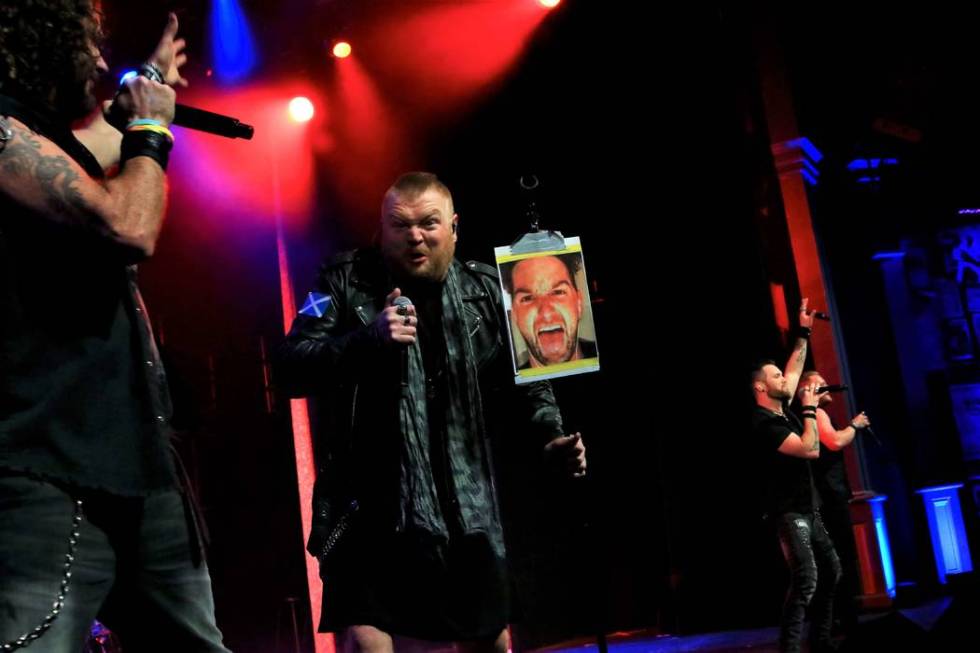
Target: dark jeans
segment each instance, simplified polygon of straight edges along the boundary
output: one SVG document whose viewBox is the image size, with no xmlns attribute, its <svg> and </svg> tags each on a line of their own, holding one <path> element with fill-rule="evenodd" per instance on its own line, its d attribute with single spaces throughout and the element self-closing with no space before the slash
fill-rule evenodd
<svg viewBox="0 0 980 653">
<path fill-rule="evenodd" d="M 141 498 L 126 498 L 70 489 L 22 475 L 0 474 L 0 647 L 35 629 L 51 610 L 62 580 L 76 498 L 83 500 L 83 513 L 65 604 L 48 631 L 24 649 L 32 653 L 72 653 L 81 650 L 92 622 L 97 618 L 117 634 L 127 653 L 166 651 L 227 653 L 215 623 L 210 578 L 182 496 L 176 489 Z"/>
<path fill-rule="evenodd" d="M 842 567 L 842 577 L 835 594 L 834 607 L 835 619 L 839 620 L 842 631 L 849 634 L 857 624 L 859 600 L 861 594 L 860 571 L 849 508 L 846 500 L 825 499 L 820 511 L 822 520 L 833 543 Z"/>
<path fill-rule="evenodd" d="M 784 557 L 790 570 L 791 579 L 784 606 L 780 632 L 780 651 L 795 653 L 801 651 L 805 616 L 808 605 L 811 609 L 811 622 L 810 641 L 818 648 L 829 644 L 833 617 L 833 601 L 835 590 L 841 575 L 841 564 L 819 514 L 783 513 L 777 520 L 779 538 Z"/>
</svg>

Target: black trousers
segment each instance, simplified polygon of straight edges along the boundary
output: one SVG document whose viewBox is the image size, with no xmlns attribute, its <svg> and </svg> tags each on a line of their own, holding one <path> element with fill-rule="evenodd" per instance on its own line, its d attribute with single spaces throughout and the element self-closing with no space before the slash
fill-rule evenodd
<svg viewBox="0 0 980 653">
<path fill-rule="evenodd" d="M 835 620 L 839 620 L 843 632 L 848 632 L 856 626 L 858 617 L 858 599 L 861 594 L 860 571 L 849 507 L 847 500 L 835 499 L 824 499 L 820 512 L 822 520 L 833 543 L 842 567 L 842 577 L 835 594 L 834 607 Z"/>
<path fill-rule="evenodd" d="M 830 643 L 833 615 L 833 599 L 841 574 L 841 565 L 835 549 L 818 513 L 783 513 L 777 520 L 778 534 L 783 554 L 790 572 L 790 586 L 786 596 L 780 628 L 780 651 L 794 653 L 801 651 L 805 618 L 808 606 L 811 612 L 810 640 L 817 648 Z"/>
</svg>

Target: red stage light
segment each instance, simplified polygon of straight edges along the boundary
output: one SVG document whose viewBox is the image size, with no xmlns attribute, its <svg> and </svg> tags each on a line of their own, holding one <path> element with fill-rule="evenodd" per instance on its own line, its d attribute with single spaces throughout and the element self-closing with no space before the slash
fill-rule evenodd
<svg viewBox="0 0 980 653">
<path fill-rule="evenodd" d="M 351 45 L 345 41 L 338 41 L 334 46 L 332 50 L 333 55 L 338 58 L 345 58 L 351 55 L 352 49 Z"/>
</svg>

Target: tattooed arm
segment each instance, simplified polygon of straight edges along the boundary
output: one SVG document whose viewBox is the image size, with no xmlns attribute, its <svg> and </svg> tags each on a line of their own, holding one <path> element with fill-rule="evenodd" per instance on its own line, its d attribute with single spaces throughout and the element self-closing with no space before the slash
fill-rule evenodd
<svg viewBox="0 0 980 653">
<path fill-rule="evenodd" d="M 156 162 L 146 157 L 138 157 L 127 163 L 122 174 L 104 184 L 89 177 L 81 167 L 53 142 L 31 131 L 16 119 L 6 118 L 14 135 L 0 154 L 0 192 L 37 215 L 68 227 L 96 233 L 120 245 L 136 259 L 152 255 L 162 222 L 165 202 L 165 173 Z"/>
<path fill-rule="evenodd" d="M 819 457 L 819 448 L 820 442 L 818 433 L 816 420 L 812 418 L 807 418 L 803 420 L 804 426 L 802 435 L 798 435 L 794 433 L 790 433 L 777 450 L 781 453 L 790 456 L 802 458 L 814 459 Z"/>
<path fill-rule="evenodd" d="M 165 173 L 150 157 L 138 156 L 127 161 L 120 175 L 104 183 L 91 179 L 81 167 L 53 142 L 35 133 L 15 118 L 3 118 L 13 134 L 0 153 L 0 192 L 38 216 L 69 227 L 96 233 L 120 246 L 129 258 L 139 259 L 152 255 L 161 229 L 165 206 Z M 167 125 L 172 118 L 175 94 L 169 87 L 139 77 L 128 82 L 135 103 L 134 116 L 157 119 Z"/>
<path fill-rule="evenodd" d="M 788 382 L 790 395 L 795 397 L 800 377 L 803 371 L 806 359 L 808 347 L 808 342 L 806 338 L 800 337 L 796 341 L 794 349 L 791 354 L 786 366 L 784 374 Z M 802 298 L 801 307 L 799 317 L 799 323 L 801 327 L 808 328 L 812 327 L 813 321 L 813 314 L 807 310 L 808 302 L 808 298 Z"/>
<path fill-rule="evenodd" d="M 810 459 L 819 458 L 820 440 L 817 420 L 813 416 L 802 418 L 803 430 L 801 434 L 790 433 L 778 448 L 779 453 L 791 456 Z M 815 407 L 817 402 L 817 384 L 811 384 L 803 389 L 801 401 L 803 407 Z"/>
</svg>

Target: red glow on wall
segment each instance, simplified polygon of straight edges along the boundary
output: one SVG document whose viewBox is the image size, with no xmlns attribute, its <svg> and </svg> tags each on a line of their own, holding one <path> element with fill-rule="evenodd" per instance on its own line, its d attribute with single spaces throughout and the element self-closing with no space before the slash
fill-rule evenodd
<svg viewBox="0 0 980 653">
<path fill-rule="evenodd" d="M 329 93 L 332 104 L 331 156 L 326 163 L 343 206 L 379 206 L 382 193 L 399 173 L 424 166 L 424 154 L 419 144 L 434 129 L 441 129 L 447 120 L 454 120 L 472 104 L 490 95 L 517 63 L 538 24 L 550 14 L 532 0 L 501 0 L 481 3 L 444 3 L 426 6 L 395 7 L 354 35 L 359 45 L 358 57 L 332 61 L 333 85 Z M 376 223 L 357 226 L 363 236 L 369 236 Z"/>
<path fill-rule="evenodd" d="M 282 234 L 286 228 L 300 228 L 314 217 L 314 150 L 318 135 L 326 128 L 326 105 L 307 83 L 279 83 L 235 89 L 193 88 L 180 92 L 180 102 L 235 117 L 256 127 L 253 140 L 229 139 L 175 127 L 176 140 L 168 172 L 170 191 L 168 221 L 174 222 L 164 232 L 164 238 L 170 239 L 165 251 L 172 267 L 164 285 L 166 292 L 193 307 L 181 312 L 182 318 L 204 326 L 224 323 L 234 318 L 233 305 L 247 304 L 253 292 L 257 297 L 269 290 L 258 285 L 267 281 L 269 252 L 274 242 L 277 249 L 283 323 L 288 325 L 297 313 Z M 305 538 L 312 520 L 312 487 L 315 475 L 309 416 L 305 400 L 290 402 L 298 489 L 296 498 Z M 294 546 L 305 561 L 313 622 L 305 625 L 305 632 L 315 631 L 320 612 L 322 585 L 318 575 L 318 562 L 306 553 L 304 543 L 298 536 Z M 307 123 L 292 123 L 287 114 L 288 101 L 302 94 L 317 103 L 316 117 Z M 335 653 L 332 635 L 315 635 L 316 653 Z M 212 291 L 210 301 L 198 302 L 196 287 L 217 285 L 217 279 L 223 283 Z M 240 273 L 231 280 L 227 270 L 236 270 Z M 223 293 L 234 293 L 238 299 L 227 299 Z M 156 259 L 148 265 L 161 265 Z M 229 329 L 241 326 L 224 324 Z"/>
<path fill-rule="evenodd" d="M 200 228 L 207 228 L 208 219 L 227 220 L 229 212 L 244 227 L 254 220 L 267 224 L 271 216 L 280 213 L 289 224 L 308 220 L 313 209 L 312 196 L 314 165 L 312 133 L 323 126 L 322 110 L 313 121 L 299 124 L 288 119 L 288 102 L 298 95 L 316 98 L 311 88 L 300 84 L 279 84 L 231 90 L 182 92 L 181 102 L 234 117 L 255 127 L 253 140 L 230 139 L 175 127 L 176 140 L 168 173 L 175 198 L 188 203 L 202 222 Z M 279 193 L 272 192 L 273 174 L 278 174 L 281 180 Z"/>
<path fill-rule="evenodd" d="M 316 478 L 316 469 L 308 403 L 306 399 L 292 399 L 290 405 L 301 519 L 304 537 L 311 531 L 313 489 Z M 305 562 L 314 637 L 315 653 L 335 653 L 336 648 L 333 635 L 317 632 L 321 614 L 323 587 L 319 574 L 318 561 L 308 554 L 303 546 L 303 555 Z M 282 225 L 279 221 L 276 230 L 277 249 L 284 327 L 287 332 L 297 311 L 295 302 L 287 252 Z"/>
<path fill-rule="evenodd" d="M 387 84 L 401 87 L 405 95 L 428 99 L 428 107 L 438 111 L 454 109 L 453 105 L 485 90 L 512 67 L 528 42 L 533 30 L 549 12 L 542 12 L 535 3 L 524 0 L 507 0 L 497 2 L 446 4 L 437 5 L 422 11 L 415 8 L 407 15 L 392 16 L 377 29 L 377 37 L 370 40 L 376 46 L 366 55 L 381 64 L 376 69 L 386 75 Z"/>
<path fill-rule="evenodd" d="M 781 332 L 788 333 L 790 326 L 789 315 L 783 285 L 775 282 L 770 282 L 770 291 L 773 305 L 775 322 Z"/>
<path fill-rule="evenodd" d="M 389 108 L 375 82 L 357 59 L 347 59 L 338 63 L 334 87 L 331 94 L 335 107 L 336 120 L 332 131 L 333 147 L 327 164 L 345 202 L 361 205 L 380 205 L 381 196 L 394 177 L 410 164 L 405 155 L 407 138 L 402 116 L 397 115 Z"/>
</svg>

